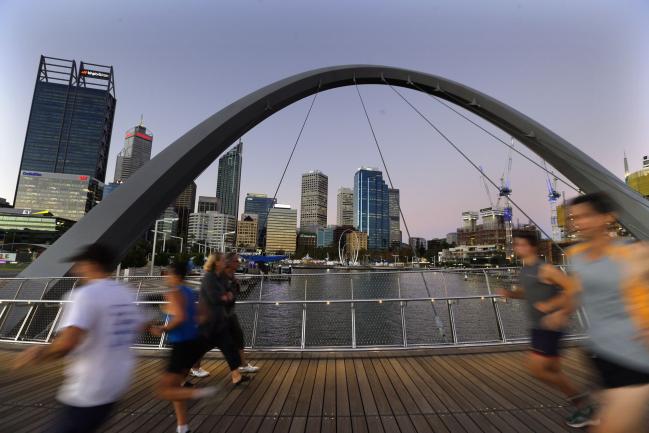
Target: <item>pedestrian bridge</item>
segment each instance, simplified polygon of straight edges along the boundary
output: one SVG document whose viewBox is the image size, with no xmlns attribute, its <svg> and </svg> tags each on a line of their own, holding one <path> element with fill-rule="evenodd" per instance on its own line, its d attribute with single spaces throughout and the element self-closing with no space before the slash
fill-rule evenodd
<svg viewBox="0 0 649 433">
<path fill-rule="evenodd" d="M 208 378 L 197 380 L 198 386 L 213 385 L 219 388 L 217 396 L 208 400 L 193 402 L 190 407 L 190 428 L 195 432 L 299 433 L 303 432 L 374 433 L 415 432 L 460 433 L 496 432 L 507 433 L 552 433 L 574 431 L 566 426 L 563 420 L 569 413 L 564 400 L 558 393 L 531 378 L 525 370 L 524 361 L 525 352 L 509 346 L 506 352 L 495 348 L 477 353 L 437 350 L 429 349 L 412 351 L 348 352 L 252 353 L 252 359 L 261 369 L 250 383 L 235 388 L 229 383 L 226 363 L 215 353 L 203 363 L 212 374 Z M 54 397 L 61 378 L 62 364 L 56 364 L 10 373 L 6 369 L 20 344 L 3 343 L 0 347 L 1 388 L 0 417 L 3 432 L 47 432 L 58 407 Z M 165 366 L 164 352 L 145 351 L 142 355 L 130 390 L 102 432 L 166 432 L 174 430 L 175 420 L 170 403 L 153 398 L 152 387 Z M 566 350 L 564 365 L 568 374 L 581 384 L 590 383 L 590 373 L 584 366 L 584 356 L 578 348 Z"/>
</svg>

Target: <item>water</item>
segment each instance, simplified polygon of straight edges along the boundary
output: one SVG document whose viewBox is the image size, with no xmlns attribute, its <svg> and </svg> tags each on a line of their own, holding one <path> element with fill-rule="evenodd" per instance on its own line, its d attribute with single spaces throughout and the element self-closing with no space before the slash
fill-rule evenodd
<svg viewBox="0 0 649 433">
<path fill-rule="evenodd" d="M 304 347 L 352 347 L 352 303 L 306 304 L 306 313 L 302 304 L 283 304 L 289 300 L 372 300 L 372 302 L 354 302 L 356 346 L 404 346 L 404 337 L 409 346 L 453 343 L 450 314 L 454 314 L 457 342 L 491 342 L 501 340 L 494 303 L 489 299 L 458 300 L 452 306 L 445 301 L 430 302 L 432 298 L 478 295 L 487 295 L 498 288 L 511 285 L 511 278 L 502 278 L 506 273 L 489 275 L 489 287 L 483 272 L 469 273 L 459 272 L 325 272 L 319 271 L 305 275 L 300 273 L 282 281 L 267 279 L 253 281 L 241 296 L 241 300 L 260 300 L 278 302 L 259 306 L 255 347 L 300 347 L 302 340 L 302 322 L 304 317 Z M 527 328 L 524 304 L 520 301 L 499 302 L 496 306 L 500 311 L 506 336 L 509 340 L 527 337 Z M 256 306 L 239 304 L 237 310 L 249 346 L 252 342 Z M 389 298 L 428 298 L 422 301 L 408 301 L 402 308 L 399 302 L 388 302 Z"/>
</svg>

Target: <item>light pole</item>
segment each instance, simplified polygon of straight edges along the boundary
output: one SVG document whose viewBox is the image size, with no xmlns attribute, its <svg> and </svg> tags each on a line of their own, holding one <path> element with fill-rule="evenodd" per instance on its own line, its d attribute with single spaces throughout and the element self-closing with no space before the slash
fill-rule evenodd
<svg viewBox="0 0 649 433">
<path fill-rule="evenodd" d="M 221 252 L 224 253 L 225 253 L 225 237 L 232 234 L 236 234 L 236 231 L 232 231 L 228 232 L 224 232 L 221 237 Z"/>
<path fill-rule="evenodd" d="M 165 241 L 166 241 L 166 236 L 168 236 L 171 238 L 181 239 L 180 240 L 180 251 L 182 254 L 183 250 L 183 246 L 184 240 L 182 237 L 171 235 L 167 235 L 166 232 L 161 232 L 159 233 L 163 233 Z M 166 243 L 167 242 L 163 243 L 163 252 L 166 251 Z M 153 232 L 155 232 L 155 230 L 150 230 Z"/>
<path fill-rule="evenodd" d="M 154 238 L 152 248 L 151 264 L 150 269 L 150 275 L 153 275 L 154 266 L 156 250 L 157 237 L 158 229 L 158 224 L 161 220 L 165 222 L 169 221 L 173 222 L 178 220 L 178 218 L 162 218 L 164 219 L 159 219 L 155 221 L 154 230 Z"/>
</svg>

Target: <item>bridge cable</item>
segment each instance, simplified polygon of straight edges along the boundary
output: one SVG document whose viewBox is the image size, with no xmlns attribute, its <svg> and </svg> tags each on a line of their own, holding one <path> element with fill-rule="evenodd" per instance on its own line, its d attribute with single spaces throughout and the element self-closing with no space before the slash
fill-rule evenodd
<svg viewBox="0 0 649 433">
<path fill-rule="evenodd" d="M 579 193 L 581 193 L 580 189 L 574 186 L 569 182 L 551 172 L 548 169 L 520 151 L 510 144 L 465 115 L 450 105 L 445 102 L 440 98 L 427 92 L 415 83 L 410 83 L 414 88 L 431 97 L 437 102 L 475 126 L 490 136 L 503 144 L 542 170 L 548 174 L 550 174 L 570 188 Z M 451 98 L 456 100 L 456 103 L 461 104 L 461 102 L 453 95 L 444 92 Z"/>
<path fill-rule="evenodd" d="M 451 146 L 477 171 L 490 183 L 499 191 L 499 186 L 488 176 L 482 171 L 478 165 L 474 162 L 449 138 L 426 116 L 419 110 L 402 94 L 395 88 L 390 83 L 386 82 L 389 87 L 426 122 Z M 554 241 L 542 227 L 533 219 L 510 197 L 510 203 L 527 218 L 532 223 L 536 226 L 538 230 L 556 245 L 561 252 L 565 254 L 564 249 Z"/>
<path fill-rule="evenodd" d="M 371 132 L 374 141 L 376 146 L 389 182 L 390 188 L 394 189 L 394 187 L 387 165 L 383 156 L 379 142 L 376 135 L 363 98 L 357 83 L 354 82 L 355 87 Z M 444 338 L 445 334 L 443 327 L 443 324 L 437 312 L 435 305 L 431 303 L 435 319 L 436 325 L 438 328 L 440 333 Z M 398 206 L 401 217 L 404 223 L 404 229 L 405 227 L 409 240 L 410 238 L 410 232 L 403 212 L 400 204 L 400 200 L 399 198 Z M 430 290 L 424 275 L 422 271 L 421 276 L 428 295 L 430 296 Z M 418 256 L 413 244 L 409 242 L 414 257 L 418 257 Z"/>
</svg>

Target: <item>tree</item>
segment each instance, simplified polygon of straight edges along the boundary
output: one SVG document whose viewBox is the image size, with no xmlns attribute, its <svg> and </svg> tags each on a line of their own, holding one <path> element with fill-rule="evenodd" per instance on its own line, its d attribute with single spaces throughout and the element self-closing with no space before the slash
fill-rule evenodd
<svg viewBox="0 0 649 433">
<path fill-rule="evenodd" d="M 146 266 L 148 253 L 150 249 L 150 244 L 143 240 L 138 240 L 128 251 L 121 263 L 122 268 L 142 267 Z"/>
<path fill-rule="evenodd" d="M 168 266 L 170 262 L 170 258 L 168 253 L 164 252 L 156 253 L 154 265 L 157 266 Z"/>
</svg>

